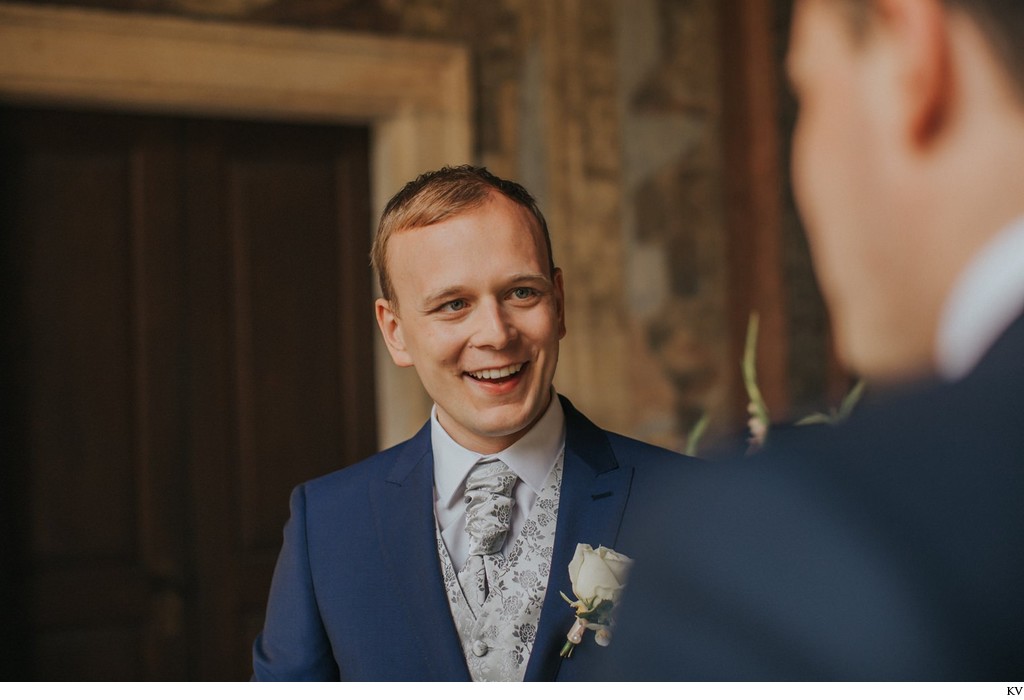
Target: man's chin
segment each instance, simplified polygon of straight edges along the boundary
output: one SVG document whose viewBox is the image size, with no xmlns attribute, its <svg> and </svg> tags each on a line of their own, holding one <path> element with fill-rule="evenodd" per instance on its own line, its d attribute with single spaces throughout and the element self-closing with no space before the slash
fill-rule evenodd
<svg viewBox="0 0 1024 700">
<path fill-rule="evenodd" d="M 526 433 L 537 421 L 544 411 L 538 411 L 534 416 L 521 407 L 504 415 L 482 416 L 477 425 L 478 432 L 481 436 L 491 438 L 506 438 L 520 435 Z"/>
</svg>

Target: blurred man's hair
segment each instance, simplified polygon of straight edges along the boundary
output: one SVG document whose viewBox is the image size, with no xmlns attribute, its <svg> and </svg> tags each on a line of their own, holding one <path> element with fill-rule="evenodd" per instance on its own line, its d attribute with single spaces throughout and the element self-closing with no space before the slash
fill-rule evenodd
<svg viewBox="0 0 1024 700">
<path fill-rule="evenodd" d="M 371 261 L 377 274 L 383 298 L 395 303 L 393 289 L 387 263 L 387 246 L 391 235 L 409 229 L 423 227 L 442 222 L 482 205 L 491 194 L 497 192 L 524 207 L 531 214 L 543 236 L 549 265 L 549 275 L 554 276 L 554 265 L 550 237 L 545 219 L 532 195 L 518 183 L 497 177 L 484 168 L 469 165 L 449 166 L 423 174 L 405 185 L 385 206 L 372 246 Z"/>
<path fill-rule="evenodd" d="M 1013 85 L 1020 101 L 1024 103 L 1024 22 L 1024 0 L 940 0 L 948 9 L 963 11 L 972 18 L 984 35 Z M 857 34 L 862 36 L 869 31 L 870 23 L 871 0 L 838 0 L 848 7 Z"/>
</svg>

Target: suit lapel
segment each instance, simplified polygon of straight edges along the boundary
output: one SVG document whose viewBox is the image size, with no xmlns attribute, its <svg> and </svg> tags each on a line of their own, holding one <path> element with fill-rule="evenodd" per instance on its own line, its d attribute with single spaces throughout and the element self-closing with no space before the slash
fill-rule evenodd
<svg viewBox="0 0 1024 700">
<path fill-rule="evenodd" d="M 524 680 L 554 680 L 562 661 L 558 654 L 575 619 L 573 611 L 561 597 L 560 591 L 574 598 L 567 569 L 578 543 L 614 547 L 628 497 L 634 468 L 617 463 L 605 433 L 576 410 L 566 398 L 560 397 L 566 417 L 566 443 L 558 517 L 551 571 L 536 639 Z"/>
<path fill-rule="evenodd" d="M 373 483 L 370 496 L 383 559 L 387 562 L 393 580 L 400 581 L 403 588 L 402 600 L 407 607 L 405 618 L 408 631 L 419 637 L 424 654 L 423 660 L 424 672 L 440 680 L 471 680 L 452 618 L 438 561 L 433 503 L 433 457 L 428 423 L 403 447 L 389 472 Z"/>
</svg>

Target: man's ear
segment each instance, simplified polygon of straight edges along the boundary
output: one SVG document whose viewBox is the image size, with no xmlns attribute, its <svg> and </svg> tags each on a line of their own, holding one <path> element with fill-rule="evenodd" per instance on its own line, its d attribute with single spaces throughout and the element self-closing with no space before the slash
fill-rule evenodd
<svg viewBox="0 0 1024 700">
<path fill-rule="evenodd" d="M 379 297 L 375 303 L 375 314 L 377 323 L 385 343 L 394 363 L 400 367 L 408 367 L 414 364 L 405 344 L 401 319 L 394 310 L 390 301 Z"/>
<path fill-rule="evenodd" d="M 894 61 L 895 88 L 898 92 L 898 118 L 910 145 L 916 149 L 928 148 L 942 132 L 951 115 L 955 96 L 952 62 L 953 45 L 948 23 L 949 15 L 941 0 L 874 0 L 876 13 L 873 19 L 882 35 L 876 38 L 890 42 L 886 49 L 890 60 Z"/>
</svg>

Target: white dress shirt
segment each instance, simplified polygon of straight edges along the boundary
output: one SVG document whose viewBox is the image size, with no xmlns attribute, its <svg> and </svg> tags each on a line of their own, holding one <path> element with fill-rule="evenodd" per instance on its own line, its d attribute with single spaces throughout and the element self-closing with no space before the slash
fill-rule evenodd
<svg viewBox="0 0 1024 700">
<path fill-rule="evenodd" d="M 560 402 L 552 389 L 552 396 L 546 411 L 530 431 L 511 446 L 494 455 L 483 455 L 464 448 L 453 440 L 438 422 L 436 404 L 431 412 L 431 435 L 434 464 L 435 510 L 442 537 L 456 571 L 461 570 L 467 560 L 468 536 L 465 531 L 465 480 L 472 467 L 482 458 L 498 458 L 520 478 L 513 491 L 514 504 L 509 534 L 502 549 L 506 553 L 520 532 L 540 491 L 561 454 L 565 443 L 565 418 Z"/>
<path fill-rule="evenodd" d="M 936 367 L 940 376 L 949 381 L 961 379 L 970 373 L 990 347 L 1024 310 L 1024 218 L 1020 218 L 1005 228 L 985 246 L 970 262 L 961 274 L 945 304 L 936 339 Z"/>
</svg>

